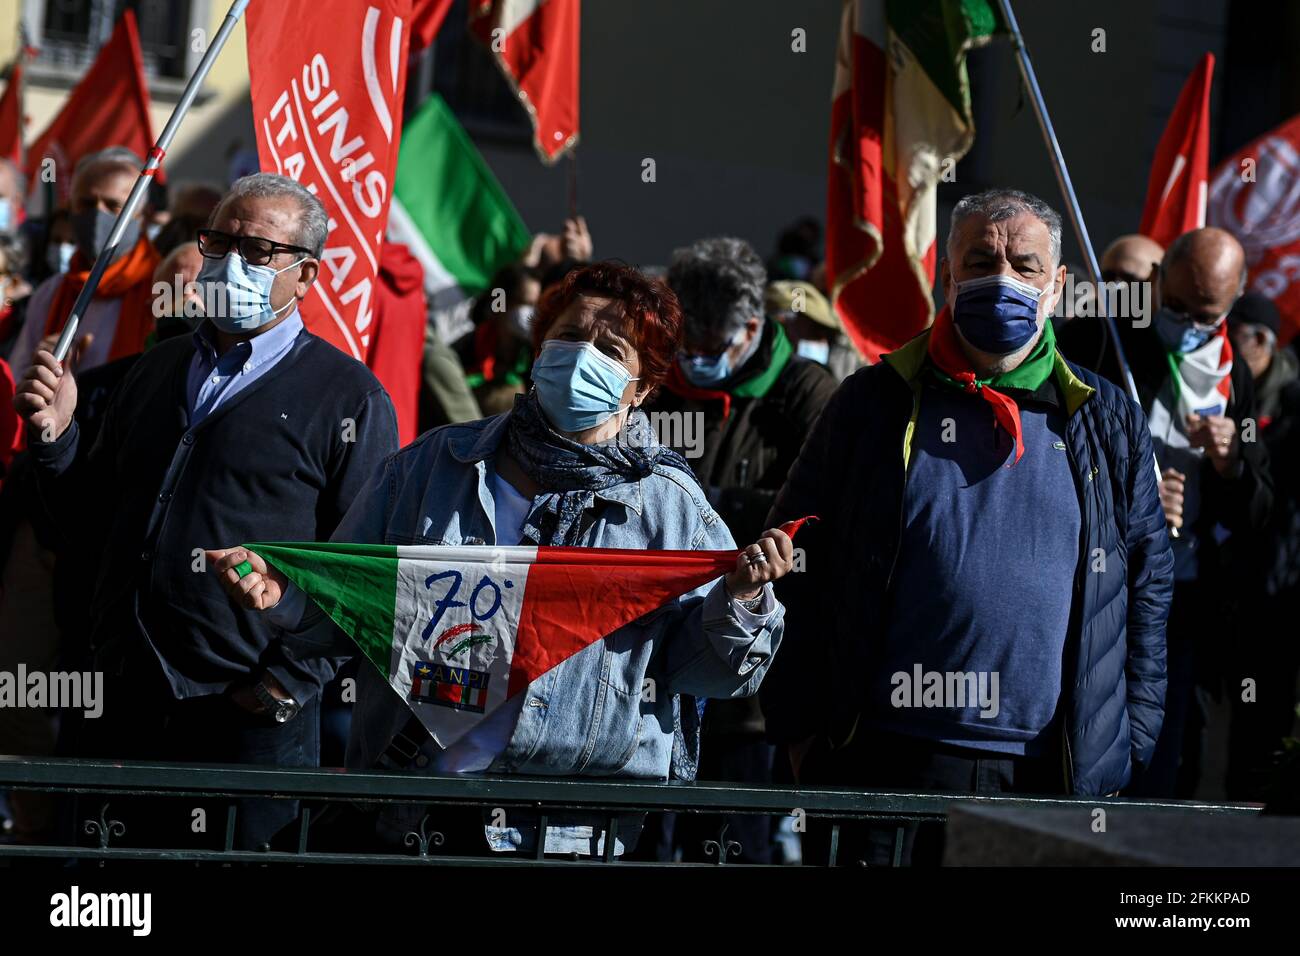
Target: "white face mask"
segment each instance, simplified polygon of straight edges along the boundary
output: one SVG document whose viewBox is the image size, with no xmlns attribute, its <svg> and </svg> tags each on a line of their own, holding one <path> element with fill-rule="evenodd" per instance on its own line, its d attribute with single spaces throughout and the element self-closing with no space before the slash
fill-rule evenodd
<svg viewBox="0 0 1300 956">
<path fill-rule="evenodd" d="M 829 360 L 830 344 L 824 340 L 814 340 L 800 339 L 796 347 L 796 353 L 800 356 L 827 366 Z"/>
<path fill-rule="evenodd" d="M 64 243 L 51 243 L 47 250 L 46 258 L 47 264 L 53 273 L 66 273 L 70 268 L 70 262 L 77 249 L 77 244 L 70 242 Z"/>
<path fill-rule="evenodd" d="M 219 329 L 230 334 L 252 331 L 270 323 L 297 301 L 293 298 L 279 309 L 273 309 L 271 303 L 271 290 L 276 276 L 297 266 L 306 260 L 306 256 L 279 270 L 266 266 L 249 265 L 237 251 L 233 249 L 221 259 L 206 259 L 196 281 L 202 290 L 203 301 L 216 304 L 215 313 L 207 316 Z"/>
</svg>

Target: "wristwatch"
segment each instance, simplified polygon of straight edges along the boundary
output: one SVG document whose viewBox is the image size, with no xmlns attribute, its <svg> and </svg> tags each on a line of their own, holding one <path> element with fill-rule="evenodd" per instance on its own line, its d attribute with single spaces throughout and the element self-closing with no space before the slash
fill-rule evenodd
<svg viewBox="0 0 1300 956">
<path fill-rule="evenodd" d="M 301 709 L 299 704 L 291 697 L 281 699 L 274 696 L 266 685 L 264 679 L 254 683 L 252 690 L 255 697 L 267 713 L 277 723 L 285 723 L 294 718 Z"/>
</svg>

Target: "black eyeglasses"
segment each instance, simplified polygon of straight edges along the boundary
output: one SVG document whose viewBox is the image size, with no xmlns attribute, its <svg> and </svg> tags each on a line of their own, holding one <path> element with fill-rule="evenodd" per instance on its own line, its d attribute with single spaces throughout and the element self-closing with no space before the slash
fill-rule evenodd
<svg viewBox="0 0 1300 956">
<path fill-rule="evenodd" d="M 237 249 L 242 258 L 250 265 L 267 265 L 275 255 L 281 252 L 294 252 L 309 256 L 313 255 L 312 251 L 303 247 L 276 242 L 262 237 L 252 236 L 234 236 L 214 229 L 202 229 L 197 232 L 200 253 L 203 257 L 218 259 L 227 256 L 233 247 Z"/>
</svg>

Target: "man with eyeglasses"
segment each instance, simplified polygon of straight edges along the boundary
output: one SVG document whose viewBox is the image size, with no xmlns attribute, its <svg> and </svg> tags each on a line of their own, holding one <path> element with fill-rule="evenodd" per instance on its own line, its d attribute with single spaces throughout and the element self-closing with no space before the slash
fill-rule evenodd
<svg viewBox="0 0 1300 956">
<path fill-rule="evenodd" d="M 1220 546 L 1228 535 L 1251 537 L 1265 527 L 1274 501 L 1267 452 L 1259 434 L 1253 383 L 1248 363 L 1234 354 L 1225 319 L 1245 289 L 1246 270 L 1244 249 L 1229 232 L 1211 227 L 1185 232 L 1170 245 L 1154 275 L 1156 311 L 1153 316 L 1118 316 L 1119 333 L 1147 417 L 1162 478 L 1161 501 L 1169 527 L 1174 528 L 1175 590 L 1168 626 L 1168 684 L 1165 719 L 1152 761 L 1131 789 L 1134 794 L 1155 797 L 1192 797 L 1199 779 L 1203 712 L 1196 693 L 1197 683 L 1208 684 L 1223 655 L 1224 631 L 1218 623 L 1227 585 L 1220 569 Z M 1072 322 L 1061 337 L 1064 354 L 1118 383 L 1123 381 L 1114 352 L 1098 321 Z"/>
<path fill-rule="evenodd" d="M 397 446 L 394 410 L 371 371 L 305 329 L 298 306 L 316 280 L 327 232 L 326 211 L 311 193 L 286 176 L 258 174 L 237 181 L 198 236 L 203 263 L 196 282 L 204 313 L 196 331 L 164 340 L 142 355 L 113 396 L 90 453 L 78 456 L 77 389 L 72 373 L 48 352 L 39 350 L 13 404 L 24 418 L 51 520 L 67 537 L 102 543 L 102 553 L 85 555 L 83 585 L 91 606 L 88 645 L 92 668 L 106 673 L 104 716 L 81 727 L 76 753 L 103 757 L 316 766 L 319 760 L 319 697 L 339 663 L 290 644 L 259 615 L 237 610 L 203 566 L 203 550 L 223 543 L 256 540 L 326 540 L 372 472 Z M 241 801 L 235 840 L 244 849 L 259 847 L 298 813 L 295 801 Z"/>
</svg>

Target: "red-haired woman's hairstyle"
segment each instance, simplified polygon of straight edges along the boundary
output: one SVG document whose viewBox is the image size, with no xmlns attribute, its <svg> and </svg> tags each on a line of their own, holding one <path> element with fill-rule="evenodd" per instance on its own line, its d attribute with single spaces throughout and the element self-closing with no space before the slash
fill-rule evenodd
<svg viewBox="0 0 1300 956">
<path fill-rule="evenodd" d="M 639 357 L 641 385 L 651 387 L 651 395 L 668 374 L 679 348 L 682 331 L 682 313 L 676 296 L 664 281 L 646 276 L 634 268 L 620 263 L 604 261 L 590 264 L 572 271 L 545 291 L 537 307 L 532 325 L 534 352 L 539 350 L 551 327 L 561 314 L 580 296 L 609 299 L 621 305 L 623 316 L 629 320 L 629 335 Z"/>
</svg>

